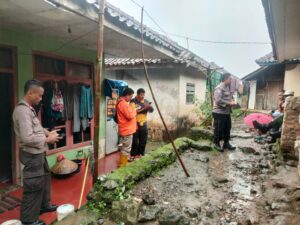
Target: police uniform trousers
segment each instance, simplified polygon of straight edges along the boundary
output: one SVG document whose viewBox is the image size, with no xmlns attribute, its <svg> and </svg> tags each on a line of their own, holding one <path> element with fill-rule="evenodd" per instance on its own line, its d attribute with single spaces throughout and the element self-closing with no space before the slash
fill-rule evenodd
<svg viewBox="0 0 300 225">
<path fill-rule="evenodd" d="M 215 143 L 219 143 L 222 139 L 225 143 L 229 142 L 230 138 L 231 122 L 231 115 L 229 114 L 227 114 L 213 113 L 213 117 L 214 121 L 213 125 L 214 127 L 214 141 Z"/>
<path fill-rule="evenodd" d="M 21 213 L 20 218 L 23 223 L 27 222 L 27 223 L 36 221 L 39 217 L 41 208 L 47 208 L 50 204 L 50 194 L 51 180 L 51 176 L 45 153 L 37 154 L 31 154 L 27 152 L 20 150 L 20 162 L 24 165 L 23 174 L 23 196 L 21 206 Z"/>
<path fill-rule="evenodd" d="M 138 127 L 137 130 L 133 135 L 133 139 L 131 153 L 132 156 L 143 155 L 145 154 L 145 149 L 147 141 L 148 136 L 148 132 L 147 123 L 144 123 L 141 127 L 138 123 Z"/>
</svg>

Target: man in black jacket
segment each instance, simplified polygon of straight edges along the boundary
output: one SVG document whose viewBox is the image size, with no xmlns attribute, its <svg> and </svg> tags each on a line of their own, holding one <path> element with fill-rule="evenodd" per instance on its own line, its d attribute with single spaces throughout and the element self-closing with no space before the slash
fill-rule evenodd
<svg viewBox="0 0 300 225">
<path fill-rule="evenodd" d="M 145 149 L 147 141 L 148 133 L 147 120 L 147 116 L 148 112 L 152 113 L 153 111 L 153 107 L 151 106 L 151 102 L 145 99 L 145 89 L 141 88 L 137 90 L 137 95 L 132 101 L 131 99 L 131 103 L 137 110 L 137 114 L 136 118 L 137 126 L 137 130 L 135 134 L 133 136 L 133 140 L 131 154 L 131 159 L 139 157 L 144 155 L 145 153 Z"/>
</svg>

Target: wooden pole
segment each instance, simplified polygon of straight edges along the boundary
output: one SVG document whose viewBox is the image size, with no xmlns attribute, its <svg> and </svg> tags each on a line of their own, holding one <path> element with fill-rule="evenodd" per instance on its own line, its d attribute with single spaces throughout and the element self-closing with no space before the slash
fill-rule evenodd
<svg viewBox="0 0 300 225">
<path fill-rule="evenodd" d="M 99 13 L 98 34 L 97 56 L 97 58 L 96 73 L 93 80 L 94 80 L 94 114 L 94 144 L 93 142 L 94 150 L 94 165 L 93 180 L 93 184 L 97 181 L 98 175 L 98 167 L 99 139 L 99 133 L 100 125 L 99 127 L 100 119 L 100 106 L 101 90 L 101 86 L 100 84 L 103 71 L 103 42 L 104 20 L 104 10 L 105 0 L 98 0 L 99 8 Z"/>
<path fill-rule="evenodd" d="M 167 133 L 168 138 L 171 143 L 177 157 L 187 177 L 191 177 L 190 176 L 183 162 L 177 149 L 175 145 L 172 137 L 166 124 L 162 114 L 160 110 L 150 83 L 149 77 L 146 65 L 144 53 L 143 34 L 143 16 L 144 8 L 142 8 L 141 13 L 141 47 L 143 63 L 145 75 L 150 91 L 154 102 L 158 112 L 163 124 L 165 129 Z"/>
<path fill-rule="evenodd" d="M 210 90 L 210 94 L 211 106 L 211 110 L 213 107 L 213 97 L 212 82 L 212 72 L 210 68 L 208 68 L 207 70 L 207 74 Z"/>
<path fill-rule="evenodd" d="M 79 200 L 78 209 L 80 209 L 82 202 L 83 195 L 86 183 L 86 180 L 89 167 L 90 156 L 89 155 L 86 162 L 85 175 L 84 173 L 84 178 L 81 190 L 80 198 Z"/>
<path fill-rule="evenodd" d="M 212 75 L 213 73 L 211 69 L 210 68 L 209 66 L 207 69 L 207 77 L 209 84 L 210 94 L 210 98 L 211 110 L 213 110 L 213 92 L 212 79 Z M 211 126 L 213 130 L 214 119 L 212 115 L 211 116 Z"/>
</svg>

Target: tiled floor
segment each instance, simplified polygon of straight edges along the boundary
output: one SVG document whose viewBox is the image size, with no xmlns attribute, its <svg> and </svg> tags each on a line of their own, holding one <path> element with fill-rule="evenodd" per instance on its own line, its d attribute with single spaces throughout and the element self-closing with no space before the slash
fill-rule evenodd
<svg viewBox="0 0 300 225">
<path fill-rule="evenodd" d="M 85 167 L 83 163 L 80 173 L 75 174 L 70 177 L 63 179 L 52 178 L 52 194 L 51 192 L 52 199 L 52 203 L 59 205 L 67 203 L 73 204 L 77 208 L 78 206 L 82 184 L 84 176 Z M 117 168 L 119 159 L 119 153 L 114 153 L 107 156 L 100 160 L 99 161 L 99 174 L 104 174 L 112 171 Z M 19 219 L 20 207 L 16 207 L 18 208 L 0 214 L 0 224 L 5 221 L 13 219 Z M 56 211 L 51 213 L 47 213 L 40 216 L 40 219 L 45 221 L 48 225 L 49 224 L 56 220 Z M 83 201 L 83 204 L 86 203 L 86 195 L 92 187 L 92 177 L 90 173 L 89 174 L 86 184 Z M 9 193 L 16 197 L 21 199 L 22 195 L 22 188 L 17 190 Z"/>
</svg>

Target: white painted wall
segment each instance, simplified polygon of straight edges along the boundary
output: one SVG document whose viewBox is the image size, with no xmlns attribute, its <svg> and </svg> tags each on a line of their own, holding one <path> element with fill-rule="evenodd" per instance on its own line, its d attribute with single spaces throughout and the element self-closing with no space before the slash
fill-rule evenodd
<svg viewBox="0 0 300 225">
<path fill-rule="evenodd" d="M 178 115 L 179 81 L 179 76 L 175 69 L 165 69 L 159 68 L 161 69 L 148 69 L 151 84 L 157 100 L 161 111 L 167 124 L 169 125 L 173 124 L 176 120 Z M 141 69 L 127 69 L 123 75 L 118 74 L 117 76 L 115 71 L 106 71 L 106 76 L 107 78 L 123 80 L 128 83 L 129 87 L 133 89 L 136 95 L 137 88 L 144 88 L 146 92 L 146 99 L 151 102 L 155 109 L 155 111 L 147 116 L 150 122 L 161 124 L 161 121 L 153 100 L 144 75 L 144 71 Z"/>
<path fill-rule="evenodd" d="M 249 109 L 253 109 L 255 108 L 256 92 L 256 86 L 257 82 L 255 79 L 254 81 L 250 81 L 250 87 L 249 100 L 248 107 Z"/>
<path fill-rule="evenodd" d="M 199 107 L 199 104 L 203 103 L 205 100 L 206 83 L 205 76 L 202 72 L 186 68 L 182 68 L 180 72 L 180 79 L 179 84 L 180 88 L 179 107 L 179 117 L 181 117 L 186 116 L 192 120 L 197 120 L 199 116 L 196 112 L 196 107 Z M 186 91 L 187 83 L 190 83 L 195 84 L 195 103 L 193 104 L 187 104 L 186 101 Z"/>
<path fill-rule="evenodd" d="M 290 90 L 295 92 L 295 96 L 300 96 L 300 64 L 287 64 L 286 66 L 284 82 L 284 89 L 286 90 Z"/>
</svg>

